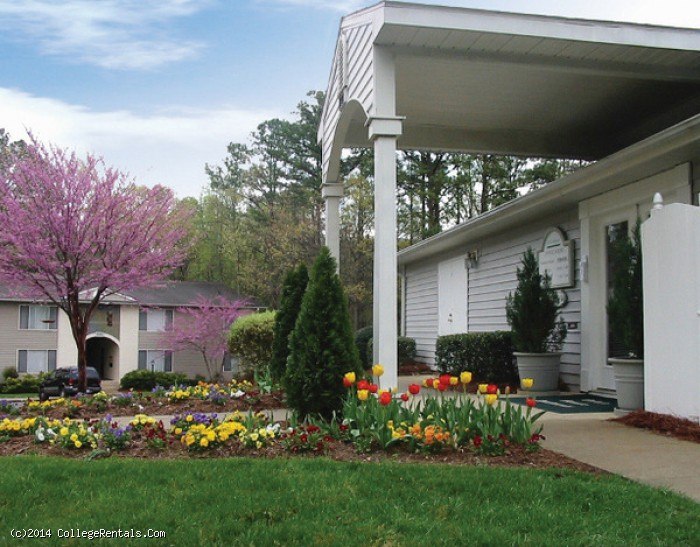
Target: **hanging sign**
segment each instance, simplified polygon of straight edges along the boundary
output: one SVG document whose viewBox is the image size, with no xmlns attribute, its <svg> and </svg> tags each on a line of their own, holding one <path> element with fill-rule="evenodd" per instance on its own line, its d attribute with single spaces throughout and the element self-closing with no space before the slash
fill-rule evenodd
<svg viewBox="0 0 700 547">
<path fill-rule="evenodd" d="M 544 239 L 542 249 L 538 254 L 539 269 L 540 275 L 548 274 L 551 278 L 551 288 L 562 288 L 573 287 L 574 283 L 574 242 L 566 239 L 566 235 L 557 227 L 549 229 Z"/>
</svg>

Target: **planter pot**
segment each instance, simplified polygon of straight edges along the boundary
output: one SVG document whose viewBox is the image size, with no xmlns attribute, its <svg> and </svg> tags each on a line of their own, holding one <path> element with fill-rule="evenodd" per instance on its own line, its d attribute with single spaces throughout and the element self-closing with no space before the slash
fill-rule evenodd
<svg viewBox="0 0 700 547">
<path fill-rule="evenodd" d="M 525 353 L 515 352 L 514 355 L 516 357 L 519 375 L 521 379 L 526 378 L 532 378 L 534 382 L 533 385 L 533 391 L 558 391 L 559 385 L 559 373 L 561 353 L 556 352 L 546 353 Z"/>
<path fill-rule="evenodd" d="M 644 361 L 640 359 L 609 358 L 608 361 L 613 367 L 617 396 L 617 400 L 618 408 L 623 411 L 633 411 L 644 407 Z"/>
</svg>

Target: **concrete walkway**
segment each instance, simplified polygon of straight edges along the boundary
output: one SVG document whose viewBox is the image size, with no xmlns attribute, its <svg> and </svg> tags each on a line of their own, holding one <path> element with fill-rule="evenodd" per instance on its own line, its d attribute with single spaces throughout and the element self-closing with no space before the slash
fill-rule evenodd
<svg viewBox="0 0 700 547">
<path fill-rule="evenodd" d="M 545 440 L 544 447 L 580 461 L 645 484 L 666 488 L 685 495 L 700 503 L 700 444 L 675 439 L 644 430 L 610 422 L 611 413 L 599 414 L 582 414 L 560 415 L 548 413 L 543 418 Z"/>
</svg>

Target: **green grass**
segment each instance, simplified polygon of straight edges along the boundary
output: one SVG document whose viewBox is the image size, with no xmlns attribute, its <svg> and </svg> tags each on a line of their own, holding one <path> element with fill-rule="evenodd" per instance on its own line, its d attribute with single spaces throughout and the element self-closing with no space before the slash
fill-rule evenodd
<svg viewBox="0 0 700 547">
<path fill-rule="evenodd" d="M 31 398 L 38 399 L 38 392 L 33 392 L 31 393 L 20 393 L 4 394 L 0 393 L 0 400 L 7 399 Z"/>
<path fill-rule="evenodd" d="M 455 544 L 504 545 L 696 545 L 700 536 L 700 505 L 679 496 L 640 485 L 615 476 L 596 476 L 564 471 L 542 471 L 437 465 L 344 463 L 309 459 L 254 459 L 151 461 L 120 459 L 85 461 L 28 456 L 0 458 L 2 473 L 0 484 L 0 542 L 11 543 L 10 528 L 53 528 L 55 538 L 57 528 L 166 530 L 166 544 L 185 545 L 234 544 L 360 545 L 383 544 L 406 545 Z M 141 545 L 155 542 L 135 541 Z"/>
</svg>

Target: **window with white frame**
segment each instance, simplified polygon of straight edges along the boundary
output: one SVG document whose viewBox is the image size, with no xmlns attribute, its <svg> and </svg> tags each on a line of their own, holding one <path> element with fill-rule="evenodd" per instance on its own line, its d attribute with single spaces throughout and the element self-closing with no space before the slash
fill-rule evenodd
<svg viewBox="0 0 700 547">
<path fill-rule="evenodd" d="M 166 350 L 139 350 L 138 355 L 138 368 L 144 370 L 164 372 L 172 372 L 172 364 L 173 360 L 172 355 L 172 351 Z"/>
<path fill-rule="evenodd" d="M 23 330 L 57 330 L 57 307 L 53 306 L 37 305 L 20 305 L 20 315 L 19 328 Z"/>
<path fill-rule="evenodd" d="M 35 374 L 55 370 L 56 366 L 56 350 L 19 350 L 18 355 L 17 370 L 19 372 Z"/>
<path fill-rule="evenodd" d="M 156 332 L 163 332 L 172 328 L 173 320 L 173 309 L 168 309 L 144 308 L 139 311 L 139 331 Z"/>
</svg>

